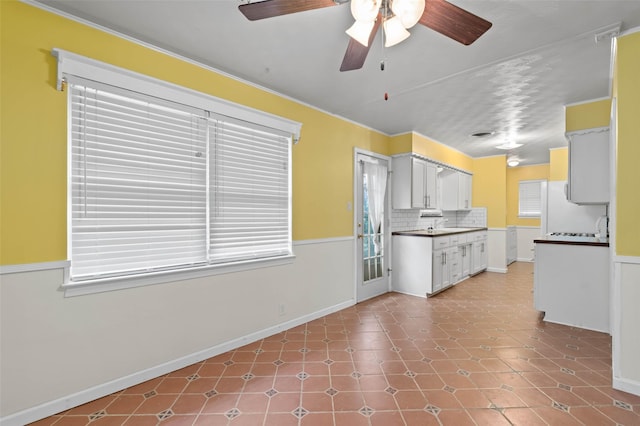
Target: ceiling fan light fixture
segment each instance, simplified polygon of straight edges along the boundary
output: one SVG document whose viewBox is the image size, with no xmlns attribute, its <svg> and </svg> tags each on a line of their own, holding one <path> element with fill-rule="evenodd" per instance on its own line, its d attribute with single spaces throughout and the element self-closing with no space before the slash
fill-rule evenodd
<svg viewBox="0 0 640 426">
<path fill-rule="evenodd" d="M 384 21 L 383 25 L 385 36 L 385 47 L 390 47 L 395 45 L 399 43 L 408 38 L 410 34 L 403 25 L 399 18 L 395 16 Z"/>
<path fill-rule="evenodd" d="M 425 0 L 393 0 L 391 3 L 391 9 L 394 15 L 398 17 L 406 29 L 410 28 L 417 24 L 422 16 L 425 9 Z"/>
<path fill-rule="evenodd" d="M 381 6 L 382 0 L 351 0 L 351 11 L 352 15 L 356 21 L 369 21 L 374 22 L 379 12 Z"/>
<path fill-rule="evenodd" d="M 364 46 L 368 46 L 369 38 L 375 22 L 373 21 L 368 22 L 356 20 L 350 28 L 346 30 L 346 33 L 352 38 Z"/>
</svg>

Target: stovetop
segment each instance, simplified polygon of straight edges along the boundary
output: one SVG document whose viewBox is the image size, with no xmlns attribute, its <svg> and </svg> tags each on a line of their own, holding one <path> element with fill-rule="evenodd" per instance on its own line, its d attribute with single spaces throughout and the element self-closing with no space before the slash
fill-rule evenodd
<svg viewBox="0 0 640 426">
<path fill-rule="evenodd" d="M 571 237 L 583 237 L 594 238 L 596 234 L 592 233 L 587 233 L 579 232 L 581 233 L 569 232 L 553 232 L 548 234 L 548 236 Z"/>
</svg>

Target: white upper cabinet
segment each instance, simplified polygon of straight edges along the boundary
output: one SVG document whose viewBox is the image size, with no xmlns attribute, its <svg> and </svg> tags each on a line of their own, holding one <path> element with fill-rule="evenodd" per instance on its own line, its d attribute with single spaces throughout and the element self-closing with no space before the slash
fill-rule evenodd
<svg viewBox="0 0 640 426">
<path fill-rule="evenodd" d="M 468 174 L 458 171 L 446 170 L 441 173 L 442 207 L 443 210 L 467 210 L 471 209 L 472 177 Z"/>
<path fill-rule="evenodd" d="M 435 165 L 423 159 L 407 155 L 402 156 L 393 157 L 392 161 L 393 167 L 392 181 L 393 189 L 393 196 L 392 201 L 394 209 L 437 209 L 437 169 Z"/>
<path fill-rule="evenodd" d="M 566 134 L 569 141 L 569 175 L 567 191 L 567 200 L 577 204 L 606 204 L 610 202 L 609 183 L 609 151 L 609 129 L 605 127 L 573 132 Z"/>
</svg>

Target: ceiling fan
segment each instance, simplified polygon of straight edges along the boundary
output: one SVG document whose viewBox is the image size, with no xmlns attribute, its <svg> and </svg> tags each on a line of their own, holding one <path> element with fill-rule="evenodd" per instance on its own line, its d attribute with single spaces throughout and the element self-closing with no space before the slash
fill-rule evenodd
<svg viewBox="0 0 640 426">
<path fill-rule="evenodd" d="M 351 10 L 356 21 L 353 26 L 346 31 L 350 38 L 340 71 L 348 71 L 362 68 L 373 40 L 381 24 L 383 25 L 387 47 L 397 43 L 409 36 L 407 29 L 419 23 L 465 45 L 470 45 L 491 27 L 492 23 L 444 0 L 351 0 Z M 251 21 L 344 4 L 350 0 L 264 0 L 240 5 L 239 10 Z"/>
</svg>

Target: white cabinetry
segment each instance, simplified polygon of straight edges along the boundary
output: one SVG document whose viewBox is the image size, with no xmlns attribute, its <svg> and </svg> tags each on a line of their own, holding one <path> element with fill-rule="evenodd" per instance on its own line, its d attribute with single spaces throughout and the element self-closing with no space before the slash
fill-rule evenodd
<svg viewBox="0 0 640 426">
<path fill-rule="evenodd" d="M 436 194 L 437 184 L 436 180 L 437 176 L 437 168 L 434 164 L 420 158 L 407 155 L 392 157 L 393 171 L 392 179 L 393 191 L 393 209 L 433 209 L 437 208 L 437 198 Z"/>
<path fill-rule="evenodd" d="M 600 246 L 561 244 L 535 243 L 534 283 L 534 308 L 545 313 L 545 321 L 609 333 L 610 329 L 609 290 L 609 246 Z"/>
<path fill-rule="evenodd" d="M 472 242 L 473 250 L 471 272 L 472 275 L 480 272 L 487 269 L 488 264 L 487 243 L 487 232 L 478 232 L 473 234 L 473 244 Z"/>
<path fill-rule="evenodd" d="M 609 188 L 609 128 L 597 128 L 566 134 L 569 141 L 569 175 L 567 193 L 567 200 L 577 204 L 608 204 L 610 199 Z"/>
<path fill-rule="evenodd" d="M 470 275 L 486 269 L 487 260 L 486 251 L 486 231 L 478 231 L 435 237 L 428 237 L 417 235 L 393 235 L 393 263 L 392 268 L 393 290 L 402 293 L 425 297 L 445 289 L 461 281 Z M 478 244 L 478 254 L 474 256 L 474 246 Z"/>
<path fill-rule="evenodd" d="M 472 177 L 468 174 L 456 171 L 447 170 L 441 173 L 442 199 L 442 210 L 467 210 L 471 209 Z"/>
</svg>

